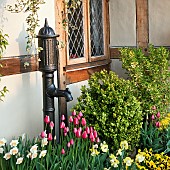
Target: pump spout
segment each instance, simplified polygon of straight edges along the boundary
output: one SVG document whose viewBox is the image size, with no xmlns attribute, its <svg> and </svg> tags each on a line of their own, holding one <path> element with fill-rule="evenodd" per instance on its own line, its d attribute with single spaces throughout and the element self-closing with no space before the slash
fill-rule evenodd
<svg viewBox="0 0 170 170">
<path fill-rule="evenodd" d="M 57 88 L 56 88 L 54 84 L 52 84 L 47 88 L 46 93 L 49 97 L 65 97 L 66 101 L 68 102 L 73 100 L 73 98 L 69 89 L 67 87 L 66 90 L 61 90 Z"/>
</svg>

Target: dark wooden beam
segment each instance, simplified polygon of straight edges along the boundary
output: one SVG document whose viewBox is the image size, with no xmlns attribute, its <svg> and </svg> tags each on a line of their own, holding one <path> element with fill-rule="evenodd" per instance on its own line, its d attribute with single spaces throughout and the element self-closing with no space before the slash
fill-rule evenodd
<svg viewBox="0 0 170 170">
<path fill-rule="evenodd" d="M 39 70 L 38 69 L 38 65 L 39 65 L 38 61 L 38 57 L 36 56 L 18 56 L 16 57 L 8 57 L 6 58 L 4 57 L 0 59 L 0 64 L 4 67 L 0 67 L 0 73 L 2 76 L 6 76 L 11 75 L 25 73 L 35 71 Z"/>
<path fill-rule="evenodd" d="M 146 48 L 148 47 L 149 39 L 149 27 L 148 10 L 148 0 L 136 0 L 136 27 L 137 43 L 137 47 Z"/>
</svg>

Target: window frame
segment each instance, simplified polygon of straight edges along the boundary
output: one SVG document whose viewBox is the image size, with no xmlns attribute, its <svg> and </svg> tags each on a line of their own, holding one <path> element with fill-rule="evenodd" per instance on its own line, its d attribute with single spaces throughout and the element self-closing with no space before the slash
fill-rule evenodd
<svg viewBox="0 0 170 170">
<path fill-rule="evenodd" d="M 102 60 L 106 60 L 109 59 L 110 55 L 109 57 L 109 20 L 108 7 L 109 9 L 108 3 L 106 0 L 102 0 L 103 2 L 102 1 L 103 7 L 102 5 L 103 15 L 103 29 L 104 51 L 104 55 L 98 56 L 91 56 L 91 48 L 90 29 L 90 0 L 83 0 L 82 4 L 83 6 L 83 21 L 84 39 L 84 57 L 74 59 L 70 59 L 69 52 L 69 43 L 67 43 L 68 41 L 68 27 L 66 27 L 67 32 L 66 39 L 66 64 L 67 66 L 72 65 L 83 63 L 94 62 Z M 67 13 L 67 11 L 64 12 Z"/>
</svg>

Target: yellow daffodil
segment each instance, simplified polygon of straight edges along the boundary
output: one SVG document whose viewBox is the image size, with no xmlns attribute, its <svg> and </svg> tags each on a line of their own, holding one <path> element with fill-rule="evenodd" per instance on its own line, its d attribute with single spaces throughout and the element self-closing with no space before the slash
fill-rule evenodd
<svg viewBox="0 0 170 170">
<path fill-rule="evenodd" d="M 114 166 L 112 167 L 117 168 L 119 163 L 119 160 L 112 154 L 108 157 L 112 158 L 110 160 L 111 166 Z"/>
<path fill-rule="evenodd" d="M 92 157 L 93 156 L 95 156 L 99 154 L 101 152 L 98 152 L 98 150 L 92 147 L 92 149 L 90 149 Z"/>
<path fill-rule="evenodd" d="M 127 166 L 131 166 L 133 162 L 133 160 L 129 157 L 127 157 L 123 160 L 126 165 Z"/>
<path fill-rule="evenodd" d="M 108 146 L 105 141 L 102 143 L 101 142 L 101 146 L 100 144 L 102 152 L 108 152 L 109 148 L 108 150 Z"/>
<path fill-rule="evenodd" d="M 120 155 L 121 157 L 122 153 L 122 150 L 120 149 L 119 148 L 116 155 Z"/>
<path fill-rule="evenodd" d="M 121 149 L 124 150 L 124 149 L 127 150 L 128 148 L 128 143 L 125 139 L 125 141 L 122 141 L 120 144 Z"/>
</svg>

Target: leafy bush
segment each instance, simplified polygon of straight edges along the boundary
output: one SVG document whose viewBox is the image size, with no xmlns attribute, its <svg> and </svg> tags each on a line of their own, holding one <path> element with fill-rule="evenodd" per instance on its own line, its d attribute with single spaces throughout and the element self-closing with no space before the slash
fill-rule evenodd
<svg viewBox="0 0 170 170">
<path fill-rule="evenodd" d="M 169 51 L 163 47 L 155 48 L 153 47 L 155 46 L 150 45 L 148 50 L 148 54 L 146 55 L 143 53 L 141 49 L 137 48 L 138 49 L 134 48 L 133 49 L 129 48 L 124 48 L 120 50 L 121 54 L 121 58 L 123 63 L 123 68 L 125 68 L 128 72 L 131 79 L 135 84 L 136 85 L 136 89 L 134 94 L 141 103 L 143 114 L 147 115 L 151 115 L 152 113 L 152 107 L 156 105 L 158 110 L 163 113 L 167 113 L 167 108 L 169 107 L 170 101 L 170 83 L 169 79 L 170 75 L 168 68 Z"/>
<path fill-rule="evenodd" d="M 91 77 L 88 82 L 90 88 L 83 86 L 81 89 L 81 95 L 78 99 L 78 103 L 74 107 L 73 109 L 83 112 L 85 117 L 90 125 L 94 126 L 99 133 L 102 139 L 106 140 L 109 144 L 115 148 L 118 148 L 119 144 L 122 140 L 126 140 L 130 143 L 132 148 L 138 144 L 140 136 L 140 130 L 142 123 L 142 114 L 141 110 L 140 103 L 134 96 L 133 84 L 128 80 L 121 79 L 113 72 L 107 73 L 104 69 L 104 71 L 94 73 Z"/>
</svg>

